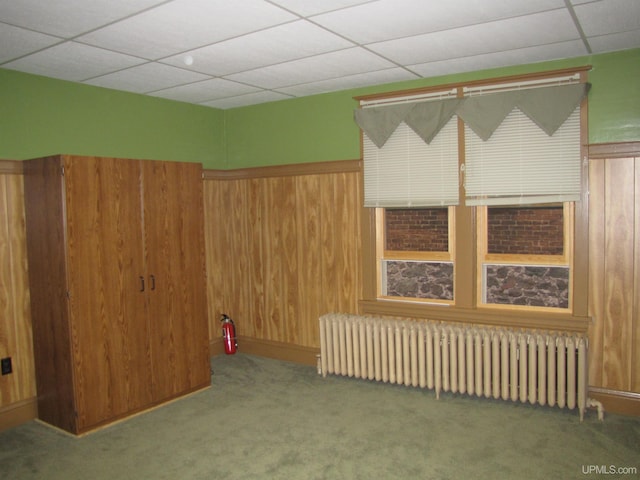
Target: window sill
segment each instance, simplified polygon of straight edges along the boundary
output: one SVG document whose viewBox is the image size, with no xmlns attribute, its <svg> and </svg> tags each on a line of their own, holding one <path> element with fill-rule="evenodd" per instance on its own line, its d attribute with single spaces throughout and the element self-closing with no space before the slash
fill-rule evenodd
<svg viewBox="0 0 640 480">
<path fill-rule="evenodd" d="M 378 315 L 424 319 L 440 321 L 487 325 L 502 327 L 513 327 L 586 333 L 591 322 L 591 317 L 576 316 L 569 313 L 561 313 L 505 310 L 484 307 L 480 309 L 467 309 L 445 304 L 439 305 L 379 299 L 380 300 L 361 300 L 359 304 L 361 313 L 368 315 Z"/>
</svg>

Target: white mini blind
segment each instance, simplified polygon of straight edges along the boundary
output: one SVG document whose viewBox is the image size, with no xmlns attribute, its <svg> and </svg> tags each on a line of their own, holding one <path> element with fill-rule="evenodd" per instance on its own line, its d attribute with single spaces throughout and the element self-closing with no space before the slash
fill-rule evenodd
<svg viewBox="0 0 640 480">
<path fill-rule="evenodd" d="M 467 205 L 510 205 L 574 201 L 580 200 L 581 183 L 580 106 L 579 105 L 551 137 L 517 107 L 510 113 L 488 140 L 484 141 L 477 136 L 470 127 L 465 125 L 466 160 L 464 181 Z"/>
<path fill-rule="evenodd" d="M 363 132 L 364 188 L 365 192 L 364 207 L 421 207 L 457 205 L 459 201 L 457 118 L 455 114 L 428 145 L 418 134 L 403 121 L 380 149 Z"/>
</svg>

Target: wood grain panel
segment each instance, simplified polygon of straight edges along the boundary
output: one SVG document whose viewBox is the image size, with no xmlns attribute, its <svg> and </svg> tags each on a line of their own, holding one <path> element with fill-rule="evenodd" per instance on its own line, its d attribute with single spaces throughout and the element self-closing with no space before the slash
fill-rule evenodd
<svg viewBox="0 0 640 480">
<path fill-rule="evenodd" d="M 247 180 L 230 182 L 224 201 L 228 202 L 226 217 L 221 219 L 220 228 L 223 232 L 224 246 L 223 253 L 229 262 L 223 273 L 224 275 L 223 281 L 231 294 L 231 300 L 226 300 L 225 309 L 218 314 L 226 313 L 230 315 L 232 319 L 247 318 L 253 318 L 255 307 L 252 303 L 251 286 L 252 272 L 253 268 L 251 252 L 252 239 L 247 226 L 254 204 L 246 201 L 247 195 L 250 190 L 250 185 Z M 237 328 L 241 331 L 252 325 L 242 322 Z M 256 221 L 261 222 L 261 212 L 256 212 Z M 218 320 L 218 332 L 220 327 Z"/>
<path fill-rule="evenodd" d="M 1 268 L 0 273 L 0 314 L 3 321 L 3 327 L 0 331 L 0 357 L 13 356 L 16 352 L 16 327 L 13 314 L 14 310 L 12 280 L 12 265 L 9 235 L 9 207 L 7 197 L 7 175 L 1 175 L 0 180 L 0 263 Z M 12 403 L 18 399 L 18 390 L 13 377 L 1 376 L 0 381 L 0 405 Z"/>
<path fill-rule="evenodd" d="M 594 320 L 589 328 L 589 385 L 602 385 L 603 371 L 603 350 L 605 309 L 604 305 L 605 251 L 605 161 L 591 161 L 589 171 L 590 210 L 589 215 L 589 314 Z"/>
<path fill-rule="evenodd" d="M 203 208 L 205 230 L 204 231 L 205 258 L 207 275 L 206 281 L 208 331 L 209 338 L 212 340 L 218 331 L 215 322 L 217 315 L 216 311 L 218 307 L 215 304 L 218 293 L 218 288 L 221 283 L 220 279 L 221 273 L 215 266 L 214 259 L 220 255 L 218 246 L 221 243 L 216 241 L 218 232 L 212 228 L 208 228 L 208 226 L 217 224 L 218 219 L 216 210 L 208 208 Z M 217 194 L 220 190 L 214 186 L 214 182 L 203 182 L 203 206 L 214 205 L 218 205 Z"/>
<path fill-rule="evenodd" d="M 260 181 L 263 185 L 265 207 L 264 212 L 265 221 L 263 234 L 265 275 L 265 282 L 269 287 L 268 293 L 265 297 L 265 330 L 263 334 L 265 339 L 286 341 L 287 331 L 286 327 L 289 310 L 290 271 L 289 266 L 290 262 L 287 250 L 289 243 L 289 218 L 295 215 L 295 211 L 291 207 L 291 198 L 294 194 L 292 180 L 288 178 L 267 178 Z"/>
<path fill-rule="evenodd" d="M 17 387 L 17 400 L 21 401 L 35 396 L 36 392 L 33 351 L 32 329 L 31 325 L 28 269 L 26 247 L 26 231 L 24 207 L 24 185 L 22 176 L 12 175 L 6 178 L 7 182 L 6 198 L 9 241 L 11 256 L 11 274 L 13 315 L 9 318 L 13 318 L 15 326 L 15 338 L 16 354 L 14 359 L 14 381 Z"/>
<path fill-rule="evenodd" d="M 279 183 L 280 178 L 260 179 L 261 204 L 263 215 L 263 226 L 261 244 L 263 245 L 262 258 L 264 269 L 262 273 L 265 286 L 263 322 L 262 323 L 262 331 L 258 331 L 260 338 L 272 340 L 283 338 L 278 334 L 278 330 L 282 331 L 282 326 L 284 321 L 282 309 L 282 280 L 283 276 L 281 234 L 279 227 L 278 205 L 281 200 L 279 196 L 280 192 Z"/>
<path fill-rule="evenodd" d="M 119 159 L 87 157 L 66 159 L 65 169 L 68 257 L 72 348 L 74 353 L 75 379 L 79 431 L 149 404 L 152 400 L 150 384 L 151 372 L 148 338 L 149 334 L 148 325 L 140 320 L 145 318 L 145 299 L 139 278 L 144 272 L 142 244 L 142 223 L 139 167 L 137 162 Z"/>
<path fill-rule="evenodd" d="M 633 209 L 629 207 L 629 202 L 634 196 L 634 172 L 632 159 L 612 159 L 605 162 L 605 173 L 607 181 L 605 196 L 605 260 L 606 264 L 604 294 L 604 303 L 605 313 L 604 322 L 603 382 L 605 387 L 625 391 L 629 391 L 631 374 L 630 363 L 632 347 L 633 317 L 633 284 L 634 279 L 633 275 L 634 247 Z"/>
<path fill-rule="evenodd" d="M 302 319 L 298 302 L 300 285 L 298 277 L 299 273 L 298 256 L 297 250 L 305 245 L 298 236 L 297 220 L 296 185 L 295 178 L 289 177 L 284 181 L 285 194 L 279 210 L 280 214 L 282 258 L 283 269 L 282 286 L 283 291 L 282 296 L 283 303 L 282 308 L 284 319 L 278 338 L 282 338 L 286 342 L 293 344 L 300 344 L 301 331 L 303 327 Z"/>
<path fill-rule="evenodd" d="M 62 159 L 58 157 L 26 161 L 24 166 L 25 214 L 28 232 L 27 239 L 27 250 L 29 269 L 29 283 L 38 404 L 38 414 L 40 419 L 69 431 L 75 431 L 77 422 L 75 411 L 73 369 L 71 355 L 70 330 L 67 296 L 67 268 L 65 259 L 65 231 L 62 168 Z"/>
<path fill-rule="evenodd" d="M 339 233 L 341 222 L 341 217 L 338 204 L 336 206 L 335 180 L 333 175 L 329 175 L 321 177 L 321 191 L 319 196 L 322 222 L 321 235 L 321 248 L 319 251 L 322 261 L 323 266 L 322 281 L 321 287 L 324 293 L 322 307 L 327 312 L 339 312 L 339 306 L 337 290 L 340 284 L 339 269 L 340 271 L 340 261 L 339 252 L 336 251 L 336 247 L 339 243 L 336 238 Z"/>
<path fill-rule="evenodd" d="M 296 200 L 297 236 L 302 243 L 303 247 L 297 249 L 299 266 L 298 279 L 300 286 L 297 299 L 299 311 L 295 326 L 298 330 L 299 341 L 301 345 L 319 345 L 319 336 L 311 326 L 320 316 L 323 303 L 324 293 L 328 287 L 323 280 L 323 265 L 321 253 L 321 232 L 324 225 L 320 204 L 322 180 L 322 175 L 307 175 L 296 178 Z"/>
<path fill-rule="evenodd" d="M 210 332 L 216 336 L 220 334 L 219 320 L 223 312 L 233 316 L 237 313 L 231 308 L 230 293 L 233 289 L 233 283 L 237 281 L 242 277 L 231 274 L 231 269 L 236 267 L 232 264 L 238 260 L 234 249 L 235 245 L 229 240 L 235 235 L 240 233 L 233 221 L 236 217 L 233 213 L 234 204 L 238 201 L 233 182 L 204 182 L 205 198 L 205 238 L 207 238 L 207 272 L 209 287 L 209 312 Z"/>
<path fill-rule="evenodd" d="M 203 182 L 203 202 L 209 208 L 204 208 L 205 242 L 207 285 L 207 305 L 209 333 L 210 340 L 216 338 L 220 335 L 219 320 L 221 314 L 228 311 L 228 296 L 225 292 L 225 288 L 228 283 L 224 281 L 227 276 L 226 271 L 221 265 L 215 263 L 215 259 L 220 259 L 229 254 L 225 249 L 224 237 L 226 232 L 230 230 L 227 225 L 230 216 L 224 211 L 228 204 L 226 194 L 223 190 L 223 185 L 216 182 Z"/>
<path fill-rule="evenodd" d="M 228 182 L 215 182 L 224 196 L 223 202 L 228 204 L 219 210 L 224 213 L 218 226 L 220 237 L 220 257 L 216 259 L 216 265 L 223 273 L 221 295 L 216 298 L 216 305 L 222 306 L 218 314 L 216 330 L 220 336 L 219 316 L 223 313 L 227 314 L 235 321 L 237 334 L 244 332 L 251 335 L 255 334 L 256 324 L 245 320 L 256 317 L 255 296 L 251 288 L 260 288 L 261 275 L 260 254 L 254 254 L 254 248 L 260 249 L 260 242 L 252 234 L 250 222 L 262 223 L 262 214 L 255 200 L 251 182 L 246 180 L 235 180 Z"/>
<path fill-rule="evenodd" d="M 355 312 L 357 308 L 357 300 L 362 297 L 358 294 L 359 276 L 361 265 L 358 242 L 360 229 L 359 219 L 360 205 L 360 189 L 355 175 L 337 174 L 334 183 L 335 188 L 334 195 L 335 208 L 339 214 L 336 235 L 337 264 L 340 279 L 337 302 L 339 311 L 346 312 Z"/>
<path fill-rule="evenodd" d="M 0 340 L 0 358 L 12 357 L 13 374 L 0 376 L 0 407 L 23 401 L 35 397 L 35 375 L 34 370 L 32 333 L 30 317 L 25 230 L 25 221 L 23 197 L 24 193 L 22 176 L 2 174 L 0 178 Z"/>
<path fill-rule="evenodd" d="M 265 216 L 266 209 L 263 197 L 262 180 L 245 180 L 240 185 L 246 185 L 246 196 L 235 212 L 243 217 L 235 219 L 239 226 L 246 224 L 246 230 L 241 238 L 230 238 L 230 242 L 237 242 L 240 249 L 237 254 L 248 259 L 247 272 L 234 271 L 229 274 L 238 275 L 249 283 L 242 284 L 249 296 L 248 309 L 241 303 L 243 297 L 236 295 L 236 307 L 247 313 L 241 317 L 237 333 L 260 338 L 266 338 L 267 321 L 266 316 L 266 299 L 268 286 L 265 279 L 266 259 L 264 242 Z"/>
<path fill-rule="evenodd" d="M 144 197 L 145 281 L 151 347 L 153 396 L 156 402 L 209 385 L 209 343 L 206 304 L 202 181 L 200 164 L 141 161 Z"/>
</svg>

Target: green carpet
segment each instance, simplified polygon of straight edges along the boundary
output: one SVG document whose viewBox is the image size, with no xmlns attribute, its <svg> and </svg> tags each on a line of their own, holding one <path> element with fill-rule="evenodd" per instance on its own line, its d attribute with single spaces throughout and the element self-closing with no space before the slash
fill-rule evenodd
<svg viewBox="0 0 640 480">
<path fill-rule="evenodd" d="M 239 354 L 212 358 L 212 388 L 77 439 L 35 421 L 0 433 L 0 478 L 8 480 L 199 479 L 533 479 L 638 478 L 640 474 L 640 418 L 605 414 L 605 422 L 598 421 L 595 411 L 588 411 L 582 424 L 576 411 L 473 398 L 463 395 L 442 395 L 438 401 L 432 391 L 333 376 L 321 378 L 313 367 Z M 605 474 L 619 468 L 637 471 L 628 475 Z"/>
</svg>

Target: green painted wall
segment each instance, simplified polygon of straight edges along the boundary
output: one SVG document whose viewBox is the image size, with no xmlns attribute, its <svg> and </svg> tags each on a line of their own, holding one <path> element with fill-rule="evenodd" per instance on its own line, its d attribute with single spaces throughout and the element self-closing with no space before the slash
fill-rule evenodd
<svg viewBox="0 0 640 480">
<path fill-rule="evenodd" d="M 432 78 L 282 101 L 234 109 L 227 111 L 227 168 L 233 168 L 333 160 L 353 159 L 360 157 L 359 132 L 353 120 L 353 110 L 358 105 L 353 96 L 428 86 L 588 65 L 593 65 L 588 79 L 592 84 L 589 100 L 589 133 L 590 143 L 640 141 L 640 49 L 636 49 L 608 54 L 544 63 Z"/>
<path fill-rule="evenodd" d="M 633 141 L 640 141 L 640 49 L 621 52 L 594 57 L 593 66 L 589 78 L 593 86 L 589 94 L 589 135 L 590 143 L 603 143 Z"/>
<path fill-rule="evenodd" d="M 0 69 L 0 158 L 20 160 L 53 154 L 70 154 L 201 162 L 209 168 L 223 168 L 225 157 L 224 126 L 224 111 L 220 110 L 152 97 L 106 89 Z"/>
<path fill-rule="evenodd" d="M 574 59 L 431 78 L 268 103 L 225 111 L 157 98 L 110 90 L 0 69 L 0 159 L 23 159 L 58 153 L 96 155 L 201 162 L 205 168 L 222 169 L 353 159 L 360 157 L 359 132 L 353 120 L 353 110 L 358 106 L 353 96 L 586 65 L 594 66 L 588 77 L 593 86 L 589 98 L 589 138 L 591 143 L 640 141 L 640 49 Z"/>
</svg>

